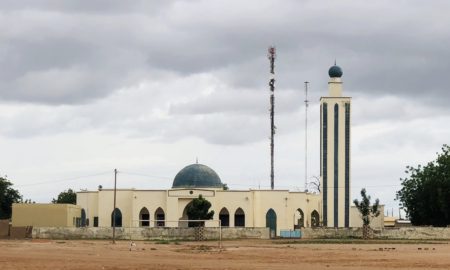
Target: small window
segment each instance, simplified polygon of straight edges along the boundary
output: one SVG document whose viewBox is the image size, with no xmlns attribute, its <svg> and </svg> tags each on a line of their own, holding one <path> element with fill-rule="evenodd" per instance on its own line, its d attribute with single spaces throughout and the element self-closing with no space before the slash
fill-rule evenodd
<svg viewBox="0 0 450 270">
<path fill-rule="evenodd" d="M 94 222 L 93 226 L 96 227 L 98 227 L 98 218 L 96 215 L 94 218 Z"/>
</svg>

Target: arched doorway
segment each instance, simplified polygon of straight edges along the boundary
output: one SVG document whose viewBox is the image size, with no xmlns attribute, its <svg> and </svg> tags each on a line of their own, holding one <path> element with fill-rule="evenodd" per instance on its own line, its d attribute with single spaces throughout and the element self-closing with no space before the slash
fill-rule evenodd
<svg viewBox="0 0 450 270">
<path fill-rule="evenodd" d="M 311 227 L 319 227 L 320 225 L 320 218 L 319 213 L 315 210 L 314 209 L 311 213 Z"/>
<path fill-rule="evenodd" d="M 277 229 L 277 216 L 274 210 L 272 208 L 268 210 L 266 214 L 266 228 L 267 226 L 270 230 L 270 237 L 276 237 Z"/>
<path fill-rule="evenodd" d="M 111 226 L 113 227 L 115 222 L 115 227 L 122 227 L 122 214 L 119 208 L 115 208 L 111 215 Z"/>
<path fill-rule="evenodd" d="M 198 217 L 194 216 L 190 216 L 188 213 L 188 209 L 193 206 L 193 201 L 190 201 L 185 207 L 183 211 L 183 215 L 181 219 L 182 220 L 190 220 L 187 222 L 185 221 L 179 222 L 179 226 L 182 227 L 203 227 L 205 226 L 205 222 L 204 220 L 200 220 L 199 219 Z M 194 221 L 197 220 L 198 220 L 200 221 Z"/>
<path fill-rule="evenodd" d="M 224 207 L 224 209 L 223 207 L 219 213 L 219 219 L 221 222 L 221 226 L 224 227 L 229 227 L 229 214 L 228 210 Z"/>
<path fill-rule="evenodd" d="M 235 212 L 234 217 L 234 226 L 237 227 L 245 227 L 245 214 L 242 208 L 238 208 Z"/>
<path fill-rule="evenodd" d="M 142 227 L 149 227 L 150 225 L 150 214 L 147 208 L 145 207 L 144 207 L 140 210 L 139 217 L 139 226 Z"/>
<path fill-rule="evenodd" d="M 165 214 L 164 210 L 160 207 L 155 211 L 154 217 L 155 223 L 155 227 L 164 227 L 165 225 Z"/>
<path fill-rule="evenodd" d="M 303 227 L 305 227 L 304 220 L 305 222 L 304 215 L 303 211 L 299 208 L 295 211 L 294 218 L 294 229 L 299 229 Z"/>
<path fill-rule="evenodd" d="M 192 201 L 190 202 L 185 206 L 181 217 L 179 218 L 178 227 L 188 227 L 188 222 L 189 218 L 187 214 L 187 206 L 191 204 L 192 202 Z"/>
<path fill-rule="evenodd" d="M 81 209 L 81 227 L 85 227 L 86 225 L 86 213 L 84 209 Z"/>
</svg>

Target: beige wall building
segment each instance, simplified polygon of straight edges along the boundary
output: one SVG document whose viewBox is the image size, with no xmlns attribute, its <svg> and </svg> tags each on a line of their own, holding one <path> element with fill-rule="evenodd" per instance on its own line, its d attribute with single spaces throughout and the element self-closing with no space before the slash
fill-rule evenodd
<svg viewBox="0 0 450 270">
<path fill-rule="evenodd" d="M 176 176 L 171 190 L 146 190 L 124 189 L 117 190 L 116 203 L 116 225 L 127 227 L 155 227 L 159 226 L 172 227 L 179 227 L 188 226 L 187 222 L 183 221 L 189 219 L 186 213 L 186 207 L 194 199 L 201 195 L 212 204 L 211 208 L 215 213 L 212 221 L 208 222 L 207 226 L 218 226 L 219 219 L 222 226 L 231 227 L 271 227 L 274 233 L 278 234 L 280 230 L 286 230 L 303 227 L 319 226 L 322 206 L 320 195 L 302 192 L 293 192 L 286 190 L 223 190 L 223 186 L 218 175 L 210 168 L 201 164 L 193 164 L 184 168 Z M 107 227 L 112 226 L 114 193 L 112 189 L 103 189 L 96 191 L 81 191 L 77 193 L 77 202 L 85 211 L 89 226 Z"/>
<path fill-rule="evenodd" d="M 15 227 L 29 226 L 42 227 L 70 227 L 81 226 L 82 216 L 82 207 L 70 204 L 34 204 L 14 203 L 12 206 L 12 226 Z"/>
<path fill-rule="evenodd" d="M 171 190 L 152 190 L 118 189 L 116 194 L 116 226 L 121 227 L 185 227 L 189 224 L 185 221 L 190 219 L 186 212 L 188 204 L 200 195 L 211 202 L 211 208 L 215 213 L 212 221 L 206 222 L 206 226 L 218 226 L 220 221 L 223 227 L 270 227 L 273 235 L 279 235 L 281 230 L 291 230 L 303 227 L 315 227 L 323 225 L 322 200 L 322 195 L 316 194 L 283 190 L 223 190 L 219 176 L 210 168 L 201 164 L 192 164 L 184 168 L 176 176 Z M 84 223 L 88 226 L 99 227 L 112 227 L 113 221 L 114 189 L 100 189 L 96 191 L 83 191 L 77 192 L 77 205 L 81 206 L 86 219 Z M 357 207 L 351 207 L 349 226 L 354 227 L 362 227 L 362 222 Z M 372 222 L 372 227 L 382 227 L 382 220 L 380 216 Z"/>
</svg>

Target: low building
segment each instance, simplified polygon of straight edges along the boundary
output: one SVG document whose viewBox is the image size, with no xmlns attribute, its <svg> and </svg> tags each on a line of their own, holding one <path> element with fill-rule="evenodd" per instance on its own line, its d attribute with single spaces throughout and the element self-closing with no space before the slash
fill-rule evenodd
<svg viewBox="0 0 450 270">
<path fill-rule="evenodd" d="M 350 209 L 350 227 L 362 227 L 363 225 L 362 216 L 359 211 L 357 207 L 353 205 Z M 385 223 L 385 216 L 383 215 L 384 209 L 384 205 L 379 205 L 379 207 L 380 215 L 371 219 L 370 226 L 372 228 L 377 228 L 375 229 L 383 228 Z"/>
<path fill-rule="evenodd" d="M 395 227 L 411 227 L 412 225 L 411 221 L 410 220 L 398 219 L 396 220 L 395 221 Z"/>
<path fill-rule="evenodd" d="M 182 169 L 175 177 L 171 189 L 161 190 L 117 189 L 116 196 L 115 225 L 119 227 L 187 227 L 189 218 L 187 214 L 187 207 L 193 200 L 201 195 L 211 203 L 211 208 L 214 212 L 213 221 L 207 222 L 205 226 L 219 226 L 219 221 L 223 227 L 269 227 L 272 236 L 280 235 L 280 231 L 298 229 L 302 227 L 315 227 L 322 226 L 322 196 L 318 194 L 285 190 L 224 190 L 222 182 L 216 172 L 207 166 L 200 164 L 192 164 Z M 114 189 L 100 189 L 96 191 L 77 191 L 77 204 L 83 208 L 82 212 L 86 219 L 86 224 L 95 227 L 108 227 L 113 226 L 114 206 Z M 351 215 L 351 225 L 357 227 L 363 226 L 357 209 L 352 206 Z M 382 226 L 382 217 L 376 219 L 373 223 L 374 227 Z"/>
<path fill-rule="evenodd" d="M 384 216 L 384 227 L 388 228 L 391 227 L 395 227 L 396 223 L 396 217 L 386 216 Z"/>
<path fill-rule="evenodd" d="M 79 206 L 71 204 L 36 204 L 14 203 L 12 206 L 12 227 L 24 227 L 28 226 L 39 227 L 77 227 L 85 225 L 82 221 L 86 219 L 82 219 L 82 208 Z"/>
<path fill-rule="evenodd" d="M 189 225 L 184 221 L 189 219 L 186 210 L 192 200 L 200 195 L 211 202 L 211 208 L 215 213 L 213 219 L 218 222 L 207 222 L 212 226 L 218 226 L 219 219 L 223 227 L 270 227 L 273 235 L 279 234 L 280 230 L 308 227 L 321 226 L 320 213 L 322 208 L 320 195 L 303 192 L 294 192 L 287 190 L 224 190 L 223 185 L 217 173 L 207 166 L 200 164 L 192 164 L 182 169 L 175 177 L 172 188 L 168 190 L 152 190 L 118 189 L 116 197 L 116 226 L 131 227 L 184 227 Z M 106 227 L 112 226 L 113 220 L 113 203 L 114 189 L 100 189 L 96 191 L 83 191 L 77 192 L 77 204 L 82 207 L 91 226 Z"/>
</svg>

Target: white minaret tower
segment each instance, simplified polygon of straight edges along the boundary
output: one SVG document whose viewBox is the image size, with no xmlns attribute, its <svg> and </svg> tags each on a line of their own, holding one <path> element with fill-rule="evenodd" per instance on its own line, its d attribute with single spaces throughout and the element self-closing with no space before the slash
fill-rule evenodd
<svg viewBox="0 0 450 270">
<path fill-rule="evenodd" d="M 330 79 L 328 83 L 329 87 L 329 96 L 321 97 L 320 101 L 321 105 L 321 151 L 320 156 L 321 182 L 323 198 L 323 224 L 327 227 L 349 227 L 350 213 L 350 192 L 351 176 L 350 172 L 351 166 L 350 142 L 351 128 L 351 97 L 346 97 L 342 96 L 342 69 L 335 64 L 329 70 Z"/>
</svg>

